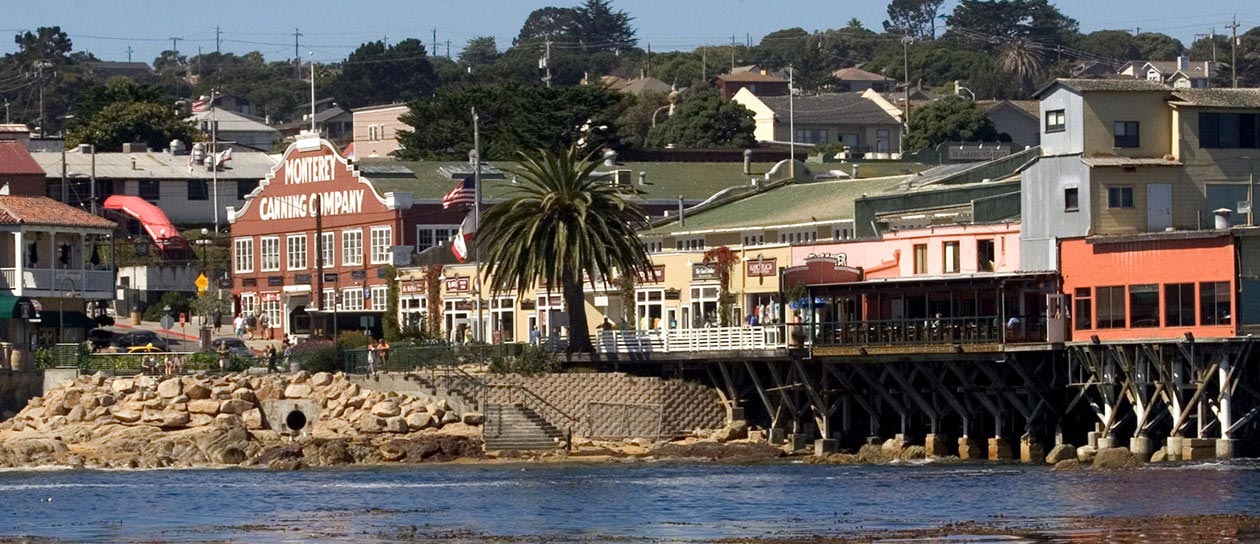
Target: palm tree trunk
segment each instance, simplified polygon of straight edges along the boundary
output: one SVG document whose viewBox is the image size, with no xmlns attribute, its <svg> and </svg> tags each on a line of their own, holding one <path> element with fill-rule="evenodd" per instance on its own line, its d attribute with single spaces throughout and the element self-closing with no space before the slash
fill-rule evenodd
<svg viewBox="0 0 1260 544">
<path fill-rule="evenodd" d="M 591 353 L 595 351 L 591 341 L 585 310 L 585 300 L 581 281 L 564 280 L 563 285 L 563 296 L 569 319 L 569 332 L 567 353 Z"/>
</svg>

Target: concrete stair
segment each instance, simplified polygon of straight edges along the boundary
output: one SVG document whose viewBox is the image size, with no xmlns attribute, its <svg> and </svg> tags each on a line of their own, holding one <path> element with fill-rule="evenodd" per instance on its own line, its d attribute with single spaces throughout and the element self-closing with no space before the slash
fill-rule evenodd
<svg viewBox="0 0 1260 544">
<path fill-rule="evenodd" d="M 519 450 L 555 450 L 563 444 L 565 433 L 546 421 L 533 410 L 519 403 L 510 404 L 486 404 L 485 413 L 486 421 L 483 430 L 486 451 Z"/>
</svg>

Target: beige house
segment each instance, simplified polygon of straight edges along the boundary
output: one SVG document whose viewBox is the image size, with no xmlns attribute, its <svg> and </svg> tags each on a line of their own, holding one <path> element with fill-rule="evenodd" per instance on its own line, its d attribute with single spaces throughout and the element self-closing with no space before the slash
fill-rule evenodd
<svg viewBox="0 0 1260 544">
<path fill-rule="evenodd" d="M 742 88 L 732 99 L 753 112 L 755 123 L 754 137 L 761 142 L 787 142 L 793 139 L 790 127 L 795 126 L 795 143 L 818 145 L 828 143 L 844 143 L 854 154 L 873 154 L 872 158 L 895 158 L 900 155 L 902 126 L 898 117 L 900 110 L 873 90 L 857 93 L 829 93 L 794 97 L 790 102 L 788 96 L 759 96 Z"/>
<path fill-rule="evenodd" d="M 359 159 L 383 157 L 392 157 L 401 146 L 397 139 L 397 131 L 408 128 L 399 118 L 409 110 L 405 104 L 389 104 L 352 109 L 353 142 L 352 140 L 354 158 Z"/>
</svg>

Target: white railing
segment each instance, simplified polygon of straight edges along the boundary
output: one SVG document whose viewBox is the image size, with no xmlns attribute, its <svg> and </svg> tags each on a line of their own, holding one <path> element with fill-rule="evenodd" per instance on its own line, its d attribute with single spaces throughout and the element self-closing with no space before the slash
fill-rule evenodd
<svg viewBox="0 0 1260 544">
<path fill-rule="evenodd" d="M 47 291 L 56 293 L 67 292 L 112 292 L 114 285 L 114 272 L 110 270 L 74 270 L 26 268 L 22 270 L 21 287 L 25 290 Z M 18 285 L 16 268 L 0 268 L 6 288 L 15 289 Z"/>
<path fill-rule="evenodd" d="M 752 326 L 662 330 L 612 330 L 600 331 L 592 337 L 598 353 L 660 353 L 773 349 L 785 347 L 782 326 Z"/>
</svg>

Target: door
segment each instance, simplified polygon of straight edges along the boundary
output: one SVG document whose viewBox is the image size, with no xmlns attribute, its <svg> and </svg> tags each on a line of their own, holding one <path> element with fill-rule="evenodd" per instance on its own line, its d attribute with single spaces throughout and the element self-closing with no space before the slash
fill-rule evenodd
<svg viewBox="0 0 1260 544">
<path fill-rule="evenodd" d="M 876 129 L 876 153 L 886 153 L 890 152 L 891 146 L 891 134 L 889 129 Z"/>
<path fill-rule="evenodd" d="M 1148 232 L 1155 232 L 1163 231 L 1172 226 L 1172 184 L 1147 184 Z"/>
</svg>

